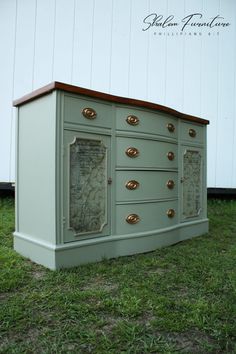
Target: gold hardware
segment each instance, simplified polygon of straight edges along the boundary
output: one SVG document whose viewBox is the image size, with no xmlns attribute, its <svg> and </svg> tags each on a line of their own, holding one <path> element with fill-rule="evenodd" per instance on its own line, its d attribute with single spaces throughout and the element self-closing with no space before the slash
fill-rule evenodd
<svg viewBox="0 0 236 354">
<path fill-rule="evenodd" d="M 168 180 L 166 184 L 169 189 L 173 189 L 175 185 L 174 181 L 172 180 Z"/>
<path fill-rule="evenodd" d="M 175 210 L 173 209 L 168 209 L 167 211 L 167 215 L 169 218 L 173 218 L 175 215 Z"/>
<path fill-rule="evenodd" d="M 138 156 L 139 154 L 139 152 L 137 148 L 133 147 L 128 147 L 130 148 L 127 148 L 126 152 L 127 156 L 132 157 L 130 158 L 134 158 Z"/>
<path fill-rule="evenodd" d="M 133 115 L 129 115 L 126 119 L 127 123 L 134 126 L 139 124 L 139 119 L 138 117 Z"/>
<path fill-rule="evenodd" d="M 127 223 L 131 224 L 135 224 L 139 222 L 140 221 L 140 217 L 136 214 L 129 214 L 126 218 Z"/>
<path fill-rule="evenodd" d="M 175 127 L 172 123 L 168 123 L 167 126 L 167 130 L 168 128 L 169 132 L 174 132 L 175 131 Z"/>
<path fill-rule="evenodd" d="M 192 138 L 196 137 L 196 131 L 193 129 L 189 129 L 189 133 L 190 137 L 194 137 Z"/>
<path fill-rule="evenodd" d="M 173 159 L 174 161 L 175 156 L 173 152 L 169 151 L 171 152 L 168 152 L 167 155 L 168 159 L 172 161 Z"/>
<path fill-rule="evenodd" d="M 92 119 L 91 120 L 96 118 L 97 116 L 97 114 L 95 110 L 91 108 L 84 108 L 82 111 L 83 116 L 88 119 Z"/>
<path fill-rule="evenodd" d="M 139 182 L 135 180 L 131 180 L 126 183 L 126 188 L 130 190 L 134 190 L 138 188 L 139 186 Z"/>
</svg>

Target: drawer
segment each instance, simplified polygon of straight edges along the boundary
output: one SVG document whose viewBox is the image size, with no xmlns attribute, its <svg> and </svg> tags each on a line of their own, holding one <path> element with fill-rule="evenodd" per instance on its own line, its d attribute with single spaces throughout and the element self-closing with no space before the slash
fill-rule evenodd
<svg viewBox="0 0 236 354">
<path fill-rule="evenodd" d="M 178 192 L 178 172 L 154 171 L 116 171 L 116 189 L 117 201 L 128 201 L 149 200 L 156 199 L 173 198 L 177 198 Z"/>
<path fill-rule="evenodd" d="M 177 200 L 169 202 L 170 201 L 152 203 L 136 204 L 116 205 L 116 230 L 117 234 L 128 234 L 132 233 L 145 232 L 154 230 L 173 226 L 178 223 L 178 209 L 177 211 L 178 204 Z"/>
<path fill-rule="evenodd" d="M 118 130 L 122 130 L 143 133 L 160 135 L 173 138 L 177 138 L 177 120 L 167 114 L 155 113 L 148 112 L 140 110 L 118 107 L 117 106 L 116 115 L 116 127 Z"/>
<path fill-rule="evenodd" d="M 96 102 L 91 100 L 82 99 L 71 96 L 66 95 L 64 101 L 64 121 L 70 123 L 77 124 L 81 124 L 89 126 L 94 126 L 107 128 L 111 128 L 112 124 L 112 106 L 108 104 Z"/>
<path fill-rule="evenodd" d="M 181 122 L 180 125 L 180 139 L 182 140 L 191 142 L 196 143 L 204 143 L 204 127 L 199 125 L 196 125 L 191 123 L 185 122 Z"/>
<path fill-rule="evenodd" d="M 119 137 L 117 140 L 117 165 L 123 167 L 142 168 L 177 168 L 178 162 L 178 152 L 177 145 L 171 143 L 155 141 L 152 140 L 123 138 Z"/>
</svg>

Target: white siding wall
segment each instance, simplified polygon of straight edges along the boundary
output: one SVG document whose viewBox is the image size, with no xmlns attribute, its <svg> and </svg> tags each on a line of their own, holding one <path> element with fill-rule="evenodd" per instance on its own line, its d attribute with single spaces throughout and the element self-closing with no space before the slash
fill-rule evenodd
<svg viewBox="0 0 236 354">
<path fill-rule="evenodd" d="M 0 181 L 8 181 L 14 178 L 14 170 L 12 167 L 12 161 L 14 161 L 14 143 L 13 128 L 14 124 L 12 104 L 15 60 L 15 39 L 16 17 L 16 5 L 15 1 L 0 1 L 0 41 L 1 45 L 0 66 L 0 140 Z"/>
<path fill-rule="evenodd" d="M 183 112 L 209 119 L 211 123 L 208 129 L 208 187 L 236 187 L 236 161 L 234 154 L 236 145 L 236 0 L 140 0 L 0 0 L 0 35 L 1 44 L 0 69 L 1 73 L 0 90 L 0 181 L 14 181 L 14 117 L 15 111 L 11 106 L 12 99 L 15 99 L 54 80 L 60 81 L 113 94 L 147 100 L 169 106 Z M 142 32 L 144 17 L 153 12 L 166 16 L 172 14 L 177 18 L 182 18 L 191 13 L 202 12 L 207 19 L 219 14 L 232 24 L 227 28 L 218 30 L 221 34 L 208 36 L 207 29 L 195 30 L 203 34 L 195 36 L 192 29 L 187 31 L 186 35 L 180 36 L 175 29 L 167 31 L 170 35 L 159 35 L 158 26 Z"/>
</svg>

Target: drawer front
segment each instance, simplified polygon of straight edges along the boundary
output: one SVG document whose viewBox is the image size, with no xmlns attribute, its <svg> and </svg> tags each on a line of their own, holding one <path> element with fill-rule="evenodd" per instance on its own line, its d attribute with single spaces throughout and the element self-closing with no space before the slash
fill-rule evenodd
<svg viewBox="0 0 236 354">
<path fill-rule="evenodd" d="M 180 127 L 180 139 L 186 141 L 194 143 L 204 143 L 204 127 L 202 126 L 189 123 L 185 122 L 181 122 Z"/>
<path fill-rule="evenodd" d="M 164 115 L 160 113 L 153 113 L 147 112 L 140 110 L 131 109 L 118 107 L 116 111 L 116 129 L 122 130 L 142 133 L 155 134 L 161 135 L 173 138 L 177 138 L 177 120 L 169 115 Z"/>
<path fill-rule="evenodd" d="M 89 126 L 94 126 L 107 128 L 111 128 L 112 124 L 112 106 L 108 104 L 95 102 L 91 100 L 82 99 L 71 96 L 65 96 L 64 103 L 64 121 L 69 123 L 78 124 L 83 124 Z"/>
<path fill-rule="evenodd" d="M 164 202 L 160 202 L 152 203 L 119 205 L 116 206 L 116 230 L 117 234 L 126 234 L 150 231 L 167 227 L 173 226 L 178 223 L 178 209 L 177 211 L 178 201 Z"/>
<path fill-rule="evenodd" d="M 147 200 L 156 199 L 173 198 L 177 198 L 178 192 L 178 176 L 177 172 L 151 171 L 117 171 L 116 176 L 116 191 L 117 201 L 121 202 L 124 201 L 130 201 Z"/>
<path fill-rule="evenodd" d="M 176 144 L 169 143 L 150 140 L 139 139 L 121 138 L 117 138 L 117 165 L 122 167 L 149 168 L 177 168 L 178 162 L 178 150 Z"/>
</svg>

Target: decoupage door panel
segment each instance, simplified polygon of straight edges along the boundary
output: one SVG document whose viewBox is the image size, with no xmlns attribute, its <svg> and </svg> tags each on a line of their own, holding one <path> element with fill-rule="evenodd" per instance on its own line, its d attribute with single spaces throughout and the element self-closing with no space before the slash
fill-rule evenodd
<svg viewBox="0 0 236 354">
<path fill-rule="evenodd" d="M 110 137 L 104 135 L 88 134 L 75 131 L 65 131 L 64 138 L 64 241 L 67 242 L 79 240 L 83 238 L 110 235 L 110 178 Z"/>
<path fill-rule="evenodd" d="M 203 191 L 204 169 L 204 159 L 203 150 L 199 148 L 190 147 L 186 146 L 182 146 L 181 157 L 181 176 L 180 180 L 181 202 L 181 217 L 182 221 L 187 221 L 192 218 L 197 218 L 201 216 L 203 212 Z"/>
</svg>

